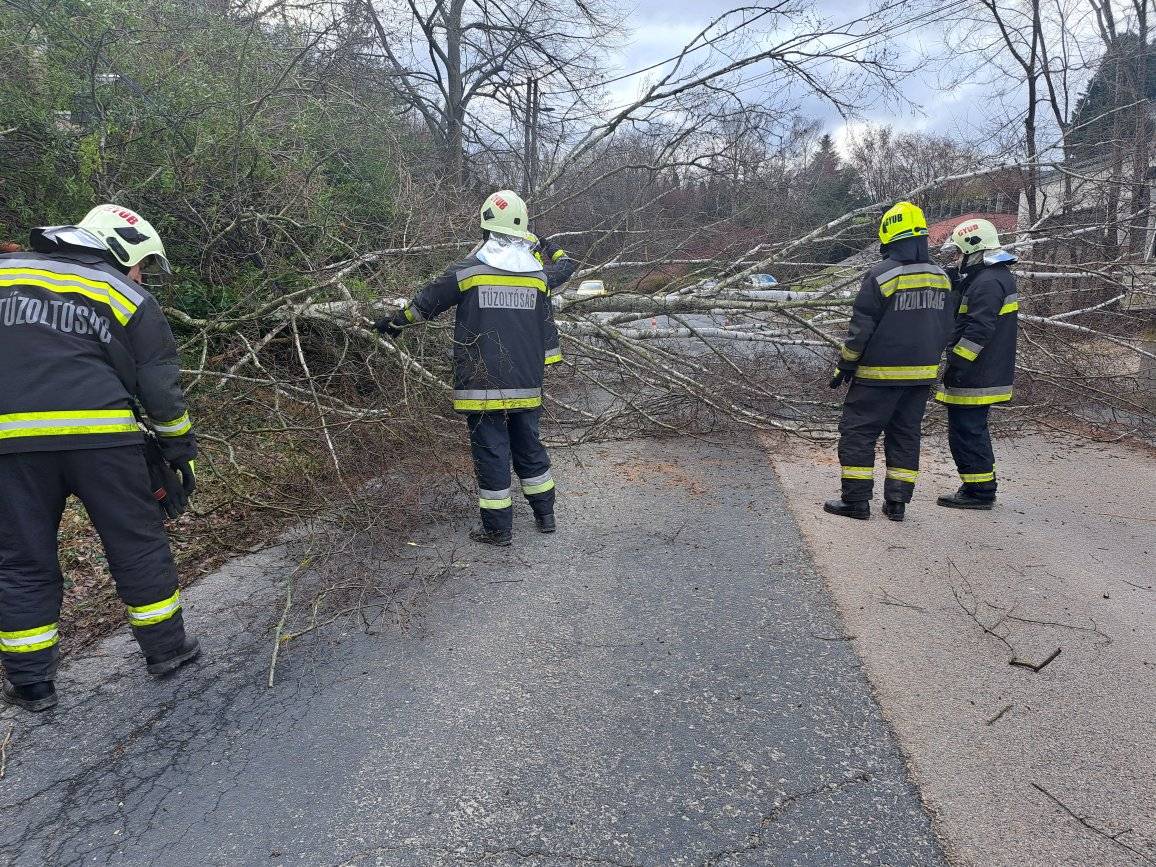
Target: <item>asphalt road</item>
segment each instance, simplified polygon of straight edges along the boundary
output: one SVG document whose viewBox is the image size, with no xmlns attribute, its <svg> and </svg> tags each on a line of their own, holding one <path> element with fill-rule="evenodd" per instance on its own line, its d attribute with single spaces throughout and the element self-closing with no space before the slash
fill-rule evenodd
<svg viewBox="0 0 1156 867">
<path fill-rule="evenodd" d="M 596 445 L 559 458 L 561 532 L 552 538 L 535 535 L 527 512 L 519 512 L 515 548 L 480 551 L 464 542 L 465 523 L 440 526 L 383 568 L 409 571 L 430 566 L 435 548 L 461 565 L 438 591 L 417 628 L 368 636 L 351 621 L 297 640 L 280 665 L 278 686 L 265 687 L 271 626 L 279 612 L 278 582 L 288 567 L 278 550 L 235 562 L 187 593 L 187 617 L 202 636 L 210 657 L 196 670 L 157 686 L 145 676 L 123 634 L 67 668 L 59 682 L 67 697 L 53 717 L 0 715 L 0 736 L 15 721 L 0 797 L 0 860 L 16 864 L 444 864 L 541 865 L 942 864 L 942 855 L 898 751 L 800 539 L 764 453 L 687 442 Z"/>
</svg>

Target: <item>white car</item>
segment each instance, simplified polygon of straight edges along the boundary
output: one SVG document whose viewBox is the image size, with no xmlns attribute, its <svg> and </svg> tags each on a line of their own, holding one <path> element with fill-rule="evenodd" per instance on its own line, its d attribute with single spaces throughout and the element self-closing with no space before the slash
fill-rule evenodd
<svg viewBox="0 0 1156 867">
<path fill-rule="evenodd" d="M 603 296 L 608 294 L 603 280 L 584 280 L 579 285 L 574 294 L 578 298 L 587 298 Z"/>
</svg>

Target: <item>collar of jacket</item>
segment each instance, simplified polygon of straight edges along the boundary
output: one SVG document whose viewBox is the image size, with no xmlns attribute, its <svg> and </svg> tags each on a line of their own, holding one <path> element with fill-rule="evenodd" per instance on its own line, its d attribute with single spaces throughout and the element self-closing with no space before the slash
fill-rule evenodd
<svg viewBox="0 0 1156 867">
<path fill-rule="evenodd" d="M 930 261 L 928 240 L 926 236 L 903 238 L 886 245 L 881 245 L 881 253 L 883 258 L 892 260 L 902 264 L 926 263 Z"/>
<path fill-rule="evenodd" d="M 52 238 L 43 230 L 52 226 L 31 229 L 29 245 L 32 251 L 89 266 L 111 266 L 117 274 L 123 275 L 127 274 L 110 252 L 68 243 Z"/>
<path fill-rule="evenodd" d="M 528 245 L 516 242 L 504 242 L 491 235 L 473 255 L 482 262 L 499 270 L 514 273 L 532 273 L 542 270 L 542 263 L 536 258 Z"/>
<path fill-rule="evenodd" d="M 973 277 L 982 271 L 991 268 L 1002 268 L 1007 271 L 1012 263 L 1019 261 L 1016 256 L 1002 249 L 995 251 L 983 251 L 983 255 L 970 254 L 975 257 L 974 262 L 966 263 L 961 269 L 961 275 L 969 278 Z"/>
</svg>

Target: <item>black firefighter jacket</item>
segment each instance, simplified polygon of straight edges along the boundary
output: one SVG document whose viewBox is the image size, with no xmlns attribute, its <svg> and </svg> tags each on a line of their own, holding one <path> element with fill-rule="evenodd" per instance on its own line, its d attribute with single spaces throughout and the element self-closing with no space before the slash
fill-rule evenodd
<svg viewBox="0 0 1156 867">
<path fill-rule="evenodd" d="M 196 457 L 196 443 L 179 380 L 179 362 L 175 339 L 156 299 L 96 253 L 71 248 L 51 253 L 20 252 L 0 255 L 0 448 L 0 453 L 86 449 L 138 444 L 143 441 L 122 376 L 135 385 L 136 394 L 154 426 L 167 460 L 190 460 Z"/>
<path fill-rule="evenodd" d="M 935 382 L 940 359 L 949 338 L 955 306 L 951 282 L 942 269 L 930 263 L 926 237 L 901 239 L 883 248 L 885 258 L 866 272 L 853 307 L 848 336 L 841 350 L 840 369 L 854 371 L 855 381 L 868 385 L 911 385 Z"/>
<path fill-rule="evenodd" d="M 936 399 L 946 405 L 983 406 L 1011 400 L 1016 360 L 1018 317 L 1018 297 L 1015 278 L 1005 263 L 988 266 L 981 263 L 977 269 L 965 271 L 962 276 L 962 298 L 959 306 L 942 386 L 937 390 Z"/>
<path fill-rule="evenodd" d="M 544 265 L 540 271 L 525 273 L 506 272 L 485 263 L 475 256 L 453 265 L 426 286 L 414 298 L 403 314 L 410 324 L 434 318 L 450 308 L 457 306 L 454 337 L 454 410 L 465 413 L 532 409 L 541 406 L 544 366 L 562 360 L 559 337 L 553 316 L 551 290 L 566 281 L 574 273 L 574 263 L 561 249 L 547 241 L 542 243 L 538 258 Z"/>
</svg>

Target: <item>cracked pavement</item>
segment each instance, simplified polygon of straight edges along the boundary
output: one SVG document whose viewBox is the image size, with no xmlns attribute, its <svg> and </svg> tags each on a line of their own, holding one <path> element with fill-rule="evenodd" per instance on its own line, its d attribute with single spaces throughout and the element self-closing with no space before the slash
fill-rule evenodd
<svg viewBox="0 0 1156 867">
<path fill-rule="evenodd" d="M 518 510 L 513 549 L 464 548 L 464 522 L 429 527 L 418 541 L 462 562 L 413 628 L 366 636 L 352 618 L 293 641 L 279 663 L 277 686 L 266 688 L 272 627 L 282 607 L 280 582 L 293 566 L 281 548 L 233 562 L 186 593 L 186 616 L 206 647 L 206 662 L 168 682 L 151 682 L 125 632 L 69 663 L 60 678 L 62 707 L 50 716 L 0 714 L 0 736 L 15 721 L 0 798 L 0 861 L 7 864 L 648 865 L 943 864 L 943 855 L 899 753 L 785 504 L 765 452 L 684 441 L 596 444 L 556 455 L 560 533 L 541 538 L 524 506 Z M 434 558 L 428 547 L 406 547 L 381 567 L 405 573 Z"/>
</svg>

